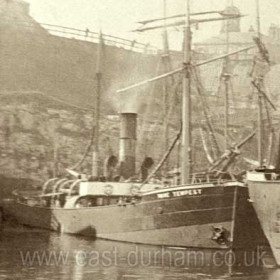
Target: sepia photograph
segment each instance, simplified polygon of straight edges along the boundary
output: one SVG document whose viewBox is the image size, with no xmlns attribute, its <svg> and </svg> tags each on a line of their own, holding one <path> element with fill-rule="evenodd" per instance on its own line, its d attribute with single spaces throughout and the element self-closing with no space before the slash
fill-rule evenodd
<svg viewBox="0 0 280 280">
<path fill-rule="evenodd" d="M 280 280 L 280 65 L 280 0 L 4 0 L 0 1 L 0 280 L 237 280 Z"/>
</svg>

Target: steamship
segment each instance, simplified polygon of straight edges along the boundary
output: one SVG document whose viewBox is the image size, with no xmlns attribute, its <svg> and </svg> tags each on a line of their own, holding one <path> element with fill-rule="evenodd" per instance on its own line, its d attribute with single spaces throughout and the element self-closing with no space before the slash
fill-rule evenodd
<svg viewBox="0 0 280 280">
<path fill-rule="evenodd" d="M 246 186 L 232 177 L 223 176 L 237 155 L 239 149 L 247 140 L 236 146 L 214 164 L 211 171 L 200 174 L 192 175 L 190 166 L 191 158 L 191 131 L 192 126 L 190 114 L 191 95 L 190 76 L 191 68 L 190 19 L 188 10 L 186 18 L 185 41 L 185 59 L 181 69 L 162 75 L 154 80 L 183 72 L 183 83 L 181 145 L 182 149 L 181 154 L 180 179 L 168 184 L 155 181 L 147 171 L 151 162 L 148 157 L 142 171 L 142 180 L 135 180 L 135 161 L 137 117 L 136 113 L 126 112 L 121 114 L 120 144 L 119 159 L 111 158 L 108 162 L 109 171 L 104 181 L 98 176 L 88 176 L 79 175 L 75 179 L 63 178 L 51 178 L 43 186 L 42 193 L 31 196 L 16 195 L 15 199 L 4 204 L 5 215 L 13 217 L 21 224 L 42 228 L 59 232 L 127 242 L 178 247 L 216 248 L 220 249 L 233 248 L 254 248 L 265 240 L 258 221 L 252 206 L 248 201 L 248 190 Z M 100 91 L 96 95 L 96 128 L 93 169 L 98 170 L 98 147 L 99 109 Z M 115 178 L 109 170 L 114 168 L 117 161 L 119 180 Z M 101 71 L 97 69 L 96 74 L 98 89 L 100 90 Z M 148 83 L 144 82 L 125 89 L 127 90 Z M 162 158 L 167 157 L 172 148 L 172 144 L 166 155 Z M 221 59 L 227 56 L 223 56 L 216 59 Z M 220 168 L 221 173 L 216 171 Z"/>
<path fill-rule="evenodd" d="M 13 217 L 22 224 L 65 233 L 75 234 L 119 241 L 158 245 L 186 247 L 213 248 L 254 247 L 264 238 L 259 230 L 259 224 L 252 207 L 248 200 L 247 188 L 242 183 L 235 181 L 212 180 L 202 176 L 190 184 L 171 186 L 154 183 L 143 184 L 128 180 L 134 174 L 135 162 L 136 130 L 137 115 L 133 113 L 123 113 L 121 119 L 120 156 L 122 175 L 128 181 L 120 182 L 99 182 L 81 178 L 71 180 L 54 178 L 49 180 L 44 184 L 42 193 L 35 197 L 23 197 L 19 195 L 15 200 L 4 206 L 5 214 Z"/>
</svg>

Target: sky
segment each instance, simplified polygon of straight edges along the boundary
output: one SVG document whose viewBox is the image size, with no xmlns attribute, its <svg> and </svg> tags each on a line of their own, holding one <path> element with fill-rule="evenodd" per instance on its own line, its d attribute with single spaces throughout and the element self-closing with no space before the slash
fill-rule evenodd
<svg viewBox="0 0 280 280">
<path fill-rule="evenodd" d="M 30 11 L 32 16 L 39 22 L 53 24 L 81 29 L 89 28 L 90 30 L 98 32 L 101 28 L 104 34 L 114 35 L 145 43 L 149 42 L 153 45 L 161 46 L 162 39 L 160 30 L 140 33 L 130 32 L 137 27 L 137 21 L 162 16 L 163 12 L 162 4 L 164 0 L 24 0 L 30 3 Z M 256 0 L 191 0 L 191 11 L 219 10 L 223 10 L 225 6 L 232 3 L 240 9 L 242 13 L 248 15 L 242 19 L 242 31 L 248 31 L 250 25 L 256 26 L 256 13 L 255 4 Z M 261 18 L 261 30 L 266 34 L 271 23 L 280 24 L 280 0 L 259 0 L 260 4 Z M 196 41 L 202 40 L 218 34 L 221 26 L 221 22 L 200 24 L 198 30 L 194 29 L 194 37 Z M 185 12 L 185 0 L 166 0 L 167 4 L 167 14 L 172 15 Z M 178 48 L 178 42 L 182 31 L 171 27 L 169 31 L 171 49 Z"/>
</svg>

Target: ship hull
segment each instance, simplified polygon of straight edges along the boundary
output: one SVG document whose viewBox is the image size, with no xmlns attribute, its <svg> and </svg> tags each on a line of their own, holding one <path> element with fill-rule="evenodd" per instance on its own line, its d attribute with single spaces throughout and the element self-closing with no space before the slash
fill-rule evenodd
<svg viewBox="0 0 280 280">
<path fill-rule="evenodd" d="M 253 206 L 256 212 L 262 228 L 271 248 L 276 262 L 279 267 L 280 265 L 280 181 L 272 180 L 271 174 L 267 174 L 267 176 L 263 173 L 254 172 L 250 172 L 248 175 L 248 185 L 250 198 Z"/>
<path fill-rule="evenodd" d="M 228 186 L 192 186 L 178 192 L 171 189 L 161 192 L 161 196 L 156 191 L 144 197 L 140 203 L 121 206 L 115 205 L 85 208 L 50 208 L 27 205 L 19 202 L 15 202 L 5 209 L 6 214 L 15 218 L 21 224 L 62 232 L 120 241 L 157 245 L 182 247 L 217 248 L 242 248 L 255 247 L 265 241 L 252 207 L 248 200 L 248 191 L 245 187 L 236 185 Z M 215 231 L 218 227 L 223 230 L 224 240 L 215 239 Z M 165 198 L 171 193 L 178 195 L 171 198 Z M 192 195 L 194 189 L 198 195 Z"/>
</svg>

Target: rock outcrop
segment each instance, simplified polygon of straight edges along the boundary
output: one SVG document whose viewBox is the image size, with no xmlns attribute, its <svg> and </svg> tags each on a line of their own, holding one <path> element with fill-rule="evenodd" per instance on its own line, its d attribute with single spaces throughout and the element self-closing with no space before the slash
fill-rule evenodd
<svg viewBox="0 0 280 280">
<path fill-rule="evenodd" d="M 81 158 L 91 135 L 94 111 L 95 89 L 95 75 L 97 60 L 98 44 L 79 40 L 60 37 L 52 35 L 33 19 L 29 14 L 29 5 L 23 1 L 13 0 L 0 0 L 0 104 L 1 108 L 0 123 L 0 176 L 25 180 L 31 179 L 39 183 L 52 175 L 55 165 L 57 174 L 62 174 L 65 167 L 71 167 Z M 141 92 L 135 92 L 129 98 L 116 96 L 116 89 L 149 77 L 155 73 L 158 56 L 139 53 L 113 46 L 105 46 L 104 50 L 101 110 L 102 114 L 101 133 L 102 153 L 105 157 L 106 151 L 113 151 L 117 154 L 118 144 L 118 123 L 117 118 L 106 118 L 110 114 L 115 115 L 122 110 L 136 110 L 140 103 L 137 97 Z M 91 157 L 89 154 L 80 171 L 91 171 Z M 127 104 L 133 104 L 128 108 Z"/>
</svg>

